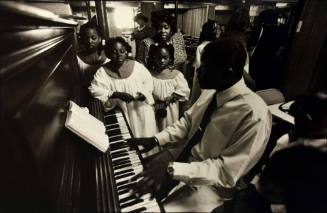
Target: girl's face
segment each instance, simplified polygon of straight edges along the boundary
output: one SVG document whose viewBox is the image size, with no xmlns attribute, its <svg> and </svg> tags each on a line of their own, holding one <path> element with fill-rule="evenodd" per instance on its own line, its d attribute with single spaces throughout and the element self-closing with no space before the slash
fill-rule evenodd
<svg viewBox="0 0 327 213">
<path fill-rule="evenodd" d="M 170 60 L 170 56 L 168 50 L 165 48 L 161 48 L 157 53 L 155 56 L 154 60 L 155 64 L 155 66 L 159 69 L 157 70 L 161 71 L 166 68 L 168 67 Z"/>
<path fill-rule="evenodd" d="M 213 29 L 213 34 L 215 34 L 215 36 L 217 39 L 220 35 L 220 32 L 219 27 L 216 22 L 215 24 L 214 22 Z"/>
<path fill-rule="evenodd" d="M 113 47 L 112 51 L 110 55 L 111 55 L 110 57 L 112 61 L 113 62 L 117 64 L 123 64 L 127 56 L 127 51 L 125 46 L 119 42 L 116 42 Z"/>
<path fill-rule="evenodd" d="M 172 33 L 171 30 L 171 26 L 166 22 L 161 22 L 158 27 L 157 32 L 162 40 L 164 41 L 168 41 L 170 38 Z"/>
<path fill-rule="evenodd" d="M 85 42 L 86 48 L 90 50 L 94 50 L 97 49 L 100 44 L 102 40 L 101 35 L 100 37 L 96 29 L 90 28 L 86 30 Z"/>
<path fill-rule="evenodd" d="M 136 19 L 136 21 L 135 21 L 138 25 L 139 27 L 143 27 L 145 24 L 145 22 L 141 19 Z"/>
</svg>

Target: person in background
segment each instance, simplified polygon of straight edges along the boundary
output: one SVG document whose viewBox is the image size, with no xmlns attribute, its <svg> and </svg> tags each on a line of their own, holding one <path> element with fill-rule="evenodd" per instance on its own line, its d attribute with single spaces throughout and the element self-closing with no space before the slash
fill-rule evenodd
<svg viewBox="0 0 327 213">
<path fill-rule="evenodd" d="M 137 137 L 151 137 L 157 132 L 157 128 L 155 118 L 153 107 L 154 102 L 152 94 L 153 90 L 153 84 L 151 75 L 147 69 L 141 64 L 135 61 L 126 58 L 128 54 L 128 50 L 131 50 L 127 42 L 122 37 L 117 37 L 107 40 L 105 47 L 105 55 L 112 60 L 103 66 L 96 71 L 96 73 L 89 89 L 92 95 L 103 103 L 105 110 L 110 110 L 117 106 L 120 107 L 125 115 L 134 136 Z"/>
<path fill-rule="evenodd" d="M 257 89 L 276 88 L 280 88 L 281 81 L 282 75 L 282 70 L 281 64 L 283 52 L 285 45 L 285 41 L 286 37 L 285 34 L 284 29 L 278 26 L 278 14 L 276 10 L 269 9 L 261 12 L 258 17 L 259 21 L 259 37 L 250 57 L 250 74 L 253 78 L 257 85 Z"/>
<path fill-rule="evenodd" d="M 246 30 L 249 24 L 249 11 L 245 9 L 237 9 L 230 18 L 228 22 L 226 27 L 225 32 L 221 33 L 220 37 L 224 38 L 228 38 L 230 37 L 241 42 L 246 50 L 247 40 L 246 37 Z M 249 71 L 249 59 L 247 51 L 246 51 L 247 55 L 246 60 L 243 71 L 243 77 L 246 84 L 251 90 L 255 91 L 256 87 L 255 82 L 248 73 Z M 189 107 L 197 100 L 200 95 L 201 91 L 198 85 L 196 75 L 193 79 L 193 84 L 192 88 L 190 102 L 189 100 L 188 107 Z M 209 33 L 213 38 L 213 35 L 217 35 L 217 28 L 213 32 L 211 27 L 211 33 L 209 27 Z M 216 26 L 215 22 L 213 23 L 207 22 L 208 26 Z M 196 62 L 195 67 L 199 65 L 198 61 L 194 61 Z M 201 50 L 201 44 L 197 49 Z M 204 42 L 204 46 L 205 46 L 207 42 Z"/>
<path fill-rule="evenodd" d="M 249 13 L 248 9 L 240 8 L 233 13 L 228 22 L 226 26 L 225 32 L 220 35 L 223 37 L 232 37 L 235 39 L 239 40 L 243 45 L 246 50 L 247 48 L 247 41 L 248 43 L 246 32 L 250 22 Z M 248 87 L 254 91 L 256 90 L 256 83 L 253 79 L 249 74 L 249 56 L 248 51 L 246 51 L 247 55 L 246 63 L 245 64 L 243 74 L 244 80 Z"/>
<path fill-rule="evenodd" d="M 149 150 L 157 145 L 164 146 L 171 144 L 181 143 L 182 151 L 175 149 L 165 149 L 147 162 L 145 171 L 135 176 L 132 180 L 139 180 L 134 188 L 134 192 L 139 195 L 149 192 L 162 198 L 159 189 L 170 189 L 162 183 L 168 178 L 181 182 L 166 199 L 164 207 L 166 211 L 205 212 L 210 212 L 216 207 L 223 204 L 224 200 L 232 198 L 234 193 L 242 184 L 242 178 L 256 163 L 263 153 L 269 138 L 272 124 L 269 109 L 262 99 L 245 85 L 242 75 L 246 57 L 246 53 L 242 43 L 232 38 L 224 38 L 208 44 L 204 49 L 201 61 L 202 65 L 198 75 L 200 86 L 204 90 L 197 101 L 189 110 L 185 112 L 183 117 L 172 125 L 168 127 L 151 138 L 134 138 L 129 142 L 140 145 Z"/>
<path fill-rule="evenodd" d="M 193 64 L 194 70 L 193 82 L 192 87 L 192 91 L 189 105 L 191 106 L 198 98 L 200 95 L 201 91 L 197 77 L 197 68 L 198 70 L 201 64 L 201 56 L 203 52 L 204 47 L 209 43 L 214 40 L 218 38 L 218 27 L 217 23 L 213 20 L 208 20 L 207 22 L 203 24 L 199 40 L 199 45 L 196 50 L 196 52 L 195 59 Z"/>
<path fill-rule="evenodd" d="M 171 125 L 180 118 L 180 112 L 179 111 L 180 107 L 180 103 L 188 101 L 190 90 L 188 86 L 187 82 L 183 74 L 178 70 L 170 67 L 174 60 L 174 49 L 172 45 L 164 43 L 159 43 L 158 46 L 154 45 L 150 46 L 149 57 L 149 65 L 151 68 L 153 79 L 154 88 L 153 93 L 154 98 L 156 103 L 155 104 L 157 122 L 159 130 L 160 131 Z"/>
<path fill-rule="evenodd" d="M 300 145 L 302 146 L 293 146 L 278 151 L 273 154 L 263 171 L 258 184 L 256 186 L 257 190 L 273 204 L 272 207 L 276 206 L 276 204 L 282 205 L 284 208 L 279 207 L 279 210 L 273 210 L 273 212 L 280 212 L 295 213 L 305 213 L 310 212 L 319 213 L 323 213 L 327 212 L 327 174 L 325 170 L 327 159 L 327 154 L 314 147 Z"/>
<path fill-rule="evenodd" d="M 137 24 L 138 25 L 133 31 L 131 40 L 135 40 L 136 54 L 136 58 L 138 58 L 139 52 L 138 54 L 139 44 L 143 39 L 147 38 L 152 37 L 153 33 L 153 32 L 152 28 L 147 25 L 148 19 L 144 14 L 140 13 L 138 13 L 134 18 L 134 20 Z"/>
<path fill-rule="evenodd" d="M 79 43 L 80 47 L 78 51 L 78 56 L 77 56 L 79 68 L 82 73 L 82 85 L 88 87 L 90 84 L 96 71 L 105 63 L 109 61 L 104 52 L 103 46 L 102 44 L 103 34 L 100 28 L 96 23 L 97 22 L 93 19 L 88 22 L 80 27 L 79 38 Z"/>
<path fill-rule="evenodd" d="M 148 66 L 149 52 L 151 44 L 157 44 L 161 42 L 170 43 L 174 48 L 174 61 L 173 65 L 180 71 L 187 57 L 185 47 L 184 39 L 182 34 L 177 32 L 176 21 L 175 17 L 173 17 L 173 14 L 164 10 L 159 11 L 155 11 L 151 13 L 151 17 L 152 25 L 155 30 L 153 37 L 142 40 L 139 46 L 138 53 L 136 60 L 142 63 L 146 66 Z"/>
<path fill-rule="evenodd" d="M 311 146 L 316 148 L 322 151 L 327 152 L 327 91 L 317 91 L 315 92 L 309 92 L 300 96 L 295 99 L 294 103 L 290 106 L 289 113 L 291 115 L 294 117 L 295 125 L 295 131 L 288 134 L 284 135 L 278 140 L 275 148 L 272 153 L 285 148 L 292 146 Z"/>
</svg>

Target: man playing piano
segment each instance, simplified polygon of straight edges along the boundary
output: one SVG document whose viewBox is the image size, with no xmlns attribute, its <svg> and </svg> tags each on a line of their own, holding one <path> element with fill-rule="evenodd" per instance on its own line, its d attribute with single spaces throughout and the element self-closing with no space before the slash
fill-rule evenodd
<svg viewBox="0 0 327 213">
<path fill-rule="evenodd" d="M 242 43 L 231 38 L 223 38 L 208 44 L 205 48 L 201 59 L 202 63 L 198 76 L 201 88 L 206 90 L 180 120 L 176 122 L 151 138 L 145 138 L 131 139 L 131 143 L 143 146 L 145 150 L 151 149 L 158 144 L 164 146 L 184 141 L 182 149 L 166 149 L 147 160 L 144 171 L 132 178 L 139 181 L 133 191 L 138 196 L 149 192 L 159 199 L 165 198 L 164 207 L 166 211 L 205 212 L 210 212 L 216 207 L 223 204 L 224 200 L 232 198 L 234 193 L 242 186 L 242 177 L 254 166 L 261 156 L 268 141 L 271 129 L 271 115 L 264 101 L 246 86 L 242 77 L 243 68 L 246 58 L 246 53 Z M 161 196 L 163 192 L 170 188 L 164 182 L 169 179 L 179 183 L 166 197 Z"/>
</svg>

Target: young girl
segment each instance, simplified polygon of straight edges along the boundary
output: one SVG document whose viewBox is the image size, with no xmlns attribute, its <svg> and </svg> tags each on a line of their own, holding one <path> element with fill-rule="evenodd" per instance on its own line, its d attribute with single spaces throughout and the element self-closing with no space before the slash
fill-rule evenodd
<svg viewBox="0 0 327 213">
<path fill-rule="evenodd" d="M 186 80 L 181 72 L 175 69 L 171 69 L 170 66 L 174 60 L 174 50 L 173 46 L 165 43 L 160 43 L 156 45 L 155 44 L 151 45 L 149 53 L 149 67 L 151 68 L 152 72 L 154 88 L 153 94 L 155 101 L 155 106 L 157 122 L 159 130 L 162 130 L 166 127 L 172 124 L 179 119 L 179 102 L 185 102 L 189 99 L 190 91 Z"/>
<path fill-rule="evenodd" d="M 102 32 L 100 28 L 94 21 L 91 21 L 81 26 L 79 36 L 80 37 L 79 42 L 80 47 L 78 51 L 78 57 L 77 55 L 78 63 L 79 67 L 82 74 L 82 85 L 88 87 L 90 84 L 96 71 L 104 64 L 110 60 L 106 56 L 103 49 L 102 40 L 103 36 Z"/>
<path fill-rule="evenodd" d="M 135 137 L 152 137 L 157 131 L 153 106 L 154 102 L 152 94 L 153 90 L 153 85 L 150 73 L 143 65 L 135 61 L 127 59 L 128 53 L 131 49 L 127 42 L 121 37 L 116 37 L 106 42 L 105 51 L 106 56 L 112 60 L 106 64 L 97 71 L 89 89 L 92 95 L 103 103 L 106 110 L 110 110 L 117 106 L 121 108 L 125 115 Z"/>
</svg>

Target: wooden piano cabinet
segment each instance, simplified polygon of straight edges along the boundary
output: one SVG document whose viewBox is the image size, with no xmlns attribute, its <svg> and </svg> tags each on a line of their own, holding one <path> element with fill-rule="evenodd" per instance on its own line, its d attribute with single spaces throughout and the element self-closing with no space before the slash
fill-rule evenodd
<svg viewBox="0 0 327 213">
<path fill-rule="evenodd" d="M 64 128 L 67 104 L 67 100 L 73 100 L 79 103 L 82 96 L 80 87 L 75 45 L 76 41 L 75 22 L 59 18 L 52 13 L 17 2 L 4 1 L 0 3 L 0 124 L 0 136 L 1 140 L 0 157 L 0 212 L 81 212 L 81 206 L 92 210 L 92 199 L 96 199 L 94 189 L 88 180 L 94 178 L 95 174 L 88 160 L 92 154 L 88 145 Z M 85 204 L 86 199 L 91 202 Z"/>
</svg>

